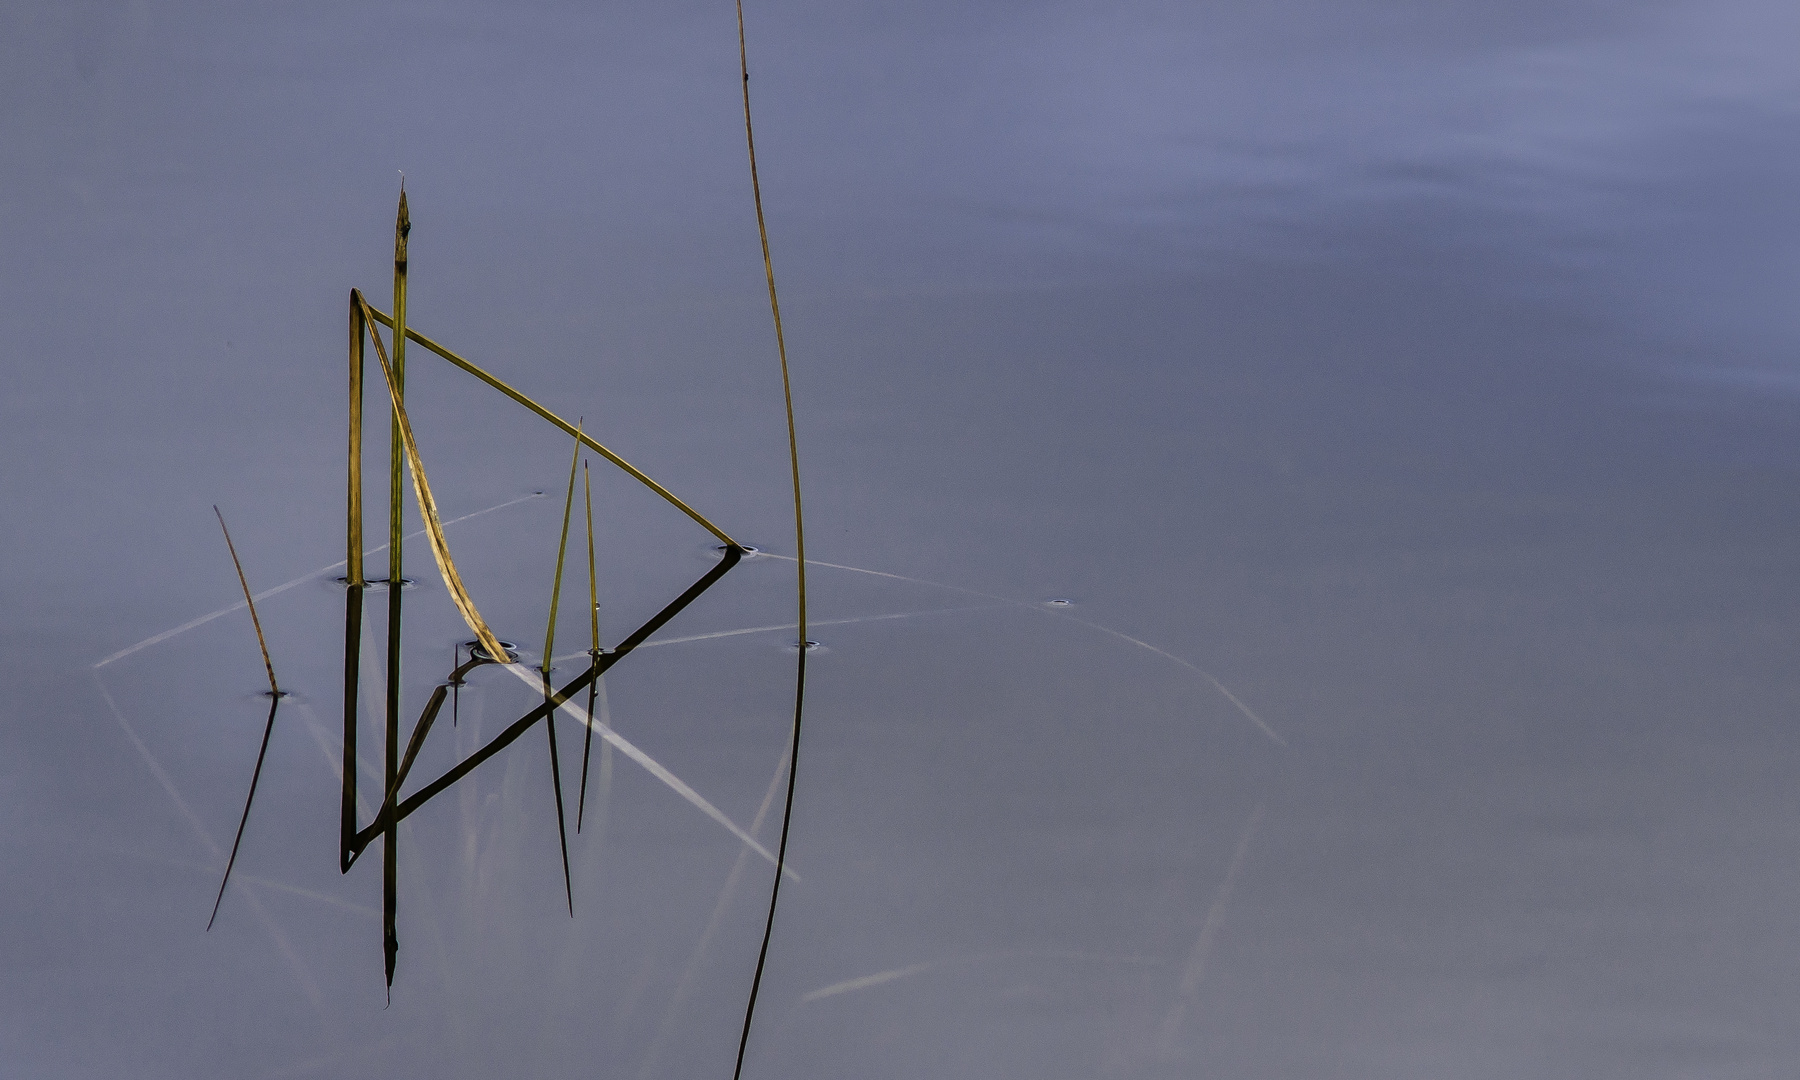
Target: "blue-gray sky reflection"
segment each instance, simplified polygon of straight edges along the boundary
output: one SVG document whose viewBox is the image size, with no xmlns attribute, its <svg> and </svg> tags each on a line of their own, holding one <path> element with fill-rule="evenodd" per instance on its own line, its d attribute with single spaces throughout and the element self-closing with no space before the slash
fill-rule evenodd
<svg viewBox="0 0 1800 1080">
<path fill-rule="evenodd" d="M 1780 1076 L 1795 1062 L 1793 809 L 1794 341 L 1795 10 L 1781 5 L 1295 3 L 748 8 L 751 62 L 776 268 L 784 285 L 810 510 L 820 640 L 787 894 L 748 1076 Z M 540 737 L 409 823 L 402 862 L 402 970 L 382 1010 L 378 874 L 335 869 L 339 594 L 321 567 L 342 555 L 343 303 L 353 284 L 382 302 L 398 170 L 413 200 L 412 323 L 559 405 L 744 540 L 789 555 L 784 428 L 743 153 L 732 11 L 718 4 L 485 7 L 85 4 L 0 11 L 0 278 L 9 702 L 1 728 L 0 1071 L 39 1076 L 724 1076 L 753 960 L 767 865 L 624 754 L 610 757 L 604 811 L 573 843 L 576 919 L 566 916 Z M 739 826 L 757 820 L 786 738 L 792 563 L 753 558 L 607 682 L 619 732 Z M 502 636 L 538 641 L 554 550 L 568 446 L 446 369 L 414 362 L 407 399 L 445 516 L 452 545 L 472 591 Z M 627 629 L 707 566 L 710 539 L 642 493 L 597 472 L 606 625 Z M 92 666 L 237 599 L 211 504 L 227 513 L 253 590 L 312 575 L 259 607 L 282 685 L 292 687 L 219 925 L 201 933 L 261 733 L 260 658 L 242 611 Z M 417 545 L 406 670 L 415 709 L 465 634 Z M 504 675 L 472 687 L 420 766 L 447 767 L 530 699 Z"/>
</svg>

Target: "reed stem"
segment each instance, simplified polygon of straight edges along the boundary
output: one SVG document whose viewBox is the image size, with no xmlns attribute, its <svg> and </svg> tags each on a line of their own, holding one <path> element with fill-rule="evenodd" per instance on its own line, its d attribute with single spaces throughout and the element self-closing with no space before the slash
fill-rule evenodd
<svg viewBox="0 0 1800 1080">
<path fill-rule="evenodd" d="M 343 698 L 344 739 L 341 772 L 340 835 L 340 873 L 347 873 L 353 858 L 349 845 L 356 831 L 357 772 L 354 764 L 357 758 L 362 617 L 364 601 L 362 445 L 363 421 L 364 334 L 369 331 L 358 294 L 352 289 L 349 316 L 349 368 L 347 518 L 347 540 Z"/>
<path fill-rule="evenodd" d="M 743 110 L 753 196 L 782 377 L 790 454 L 796 543 L 798 631 L 799 638 L 787 789 L 776 866 L 763 937 L 748 999 L 733 1078 L 740 1080 L 761 982 L 766 963 L 780 891 L 792 816 L 803 714 L 808 641 L 808 612 L 806 582 L 806 557 L 797 438 L 787 356 L 758 173 L 751 112 L 746 36 L 742 0 L 736 0 Z"/>
<path fill-rule="evenodd" d="M 392 788 L 397 777 L 401 684 L 401 643 L 403 576 L 402 504 L 404 365 L 408 262 L 409 211 L 403 184 L 396 216 L 393 287 L 394 297 L 394 354 L 391 369 L 384 365 L 393 400 L 390 423 L 390 513 L 389 517 L 388 634 L 384 787 Z M 397 956 L 397 825 L 390 824 L 384 835 L 383 857 L 384 879 L 383 897 L 384 951 L 387 983 L 391 991 Z"/>
</svg>

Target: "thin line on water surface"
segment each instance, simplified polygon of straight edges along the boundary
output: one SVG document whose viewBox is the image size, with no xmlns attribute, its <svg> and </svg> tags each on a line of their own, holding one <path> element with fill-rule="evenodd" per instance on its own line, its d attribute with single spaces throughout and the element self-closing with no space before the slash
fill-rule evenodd
<svg viewBox="0 0 1800 1080">
<path fill-rule="evenodd" d="M 855 978 L 826 986 L 803 995 L 799 1000 L 803 1003 L 809 1003 L 828 997 L 872 987 L 924 972 L 944 962 L 938 961 L 929 961 Z"/>
<path fill-rule="evenodd" d="M 694 789 L 635 745 L 609 727 L 604 726 L 567 699 L 557 707 L 588 727 L 687 801 L 727 829 L 742 842 L 772 864 L 778 863 L 777 856 L 768 850 Z M 541 689 L 541 675 L 518 664 L 500 665 L 535 690 Z M 786 869 L 787 876 L 796 881 L 800 878 L 790 869 Z"/>
<path fill-rule="evenodd" d="M 93 673 L 97 687 L 124 733 L 195 832 L 196 836 L 215 858 L 222 857 L 224 853 L 178 790 L 169 776 L 129 722 L 106 687 L 99 673 L 96 669 Z M 289 964 L 304 993 L 322 1020 L 325 1016 L 320 989 L 302 963 L 291 943 L 264 906 L 254 889 L 245 890 L 245 900 L 283 957 Z"/>
<path fill-rule="evenodd" d="M 246 603 L 238 602 L 152 636 L 108 656 L 92 664 L 92 668 L 99 669 L 140 651 L 246 607 Z M 339 560 L 300 577 L 255 594 L 254 599 L 259 601 L 286 591 L 313 580 L 322 574 L 347 565 L 347 560 Z M 532 494 L 512 499 L 441 523 L 446 527 L 544 496 Z M 383 544 L 365 550 L 365 556 L 386 550 L 389 545 Z M 425 529 L 405 535 L 404 539 L 411 540 L 427 534 Z"/>
<path fill-rule="evenodd" d="M 1158 958 L 1117 955 L 1066 950 L 1009 949 L 982 952 L 962 957 L 928 961 L 841 981 L 807 993 L 798 1000 L 804 1004 L 830 997 L 874 987 L 939 968 L 997 959 L 1053 959 L 1150 967 L 1166 963 Z"/>
<path fill-rule="evenodd" d="M 977 605 L 965 607 L 936 609 L 880 615 L 851 617 L 828 620 L 809 620 L 809 627 L 848 625 L 933 615 L 993 609 L 996 605 Z M 787 623 L 743 628 L 677 637 L 651 640 L 637 646 L 639 650 L 655 646 L 679 644 L 766 632 L 798 629 L 798 623 Z M 586 656 L 585 651 L 553 657 L 553 661 L 565 661 Z"/>
<path fill-rule="evenodd" d="M 1008 606 L 1019 607 L 1069 620 L 1137 646 L 1163 657 L 1201 676 L 1225 697 L 1268 738 L 1284 749 L 1288 742 L 1211 673 L 1186 660 L 1138 638 L 1098 623 L 1059 611 L 1048 610 L 1041 604 L 1005 597 L 971 588 L 864 568 L 809 559 L 806 565 L 835 569 L 955 591 L 986 598 Z M 791 561 L 797 561 L 792 557 L 764 551 L 758 556 Z"/>
<path fill-rule="evenodd" d="M 209 876 L 216 871 L 216 863 L 152 853 L 130 845 L 87 841 L 87 851 L 102 851 L 117 857 L 133 859 L 161 866 L 174 867 L 202 872 Z M 241 872 L 236 875 L 235 880 L 289 893 L 371 917 L 378 918 L 380 914 L 378 910 L 289 883 Z"/>
<path fill-rule="evenodd" d="M 659 1063 L 661 1051 L 672 1033 L 710 945 L 718 930 L 748 862 L 749 850 L 740 848 L 731 870 L 718 896 L 706 927 L 690 954 L 688 962 L 665 1011 L 664 1017 L 639 1069 L 639 1080 L 651 1080 Z M 787 770 L 791 747 L 784 745 L 764 797 L 750 827 L 752 835 L 758 834 L 767 817 Z"/>
<path fill-rule="evenodd" d="M 1202 927 L 1192 948 L 1179 983 L 1177 997 L 1161 1028 L 1158 1053 L 1165 1061 L 1171 1056 L 1176 1038 L 1187 1011 L 1195 998 L 1220 927 L 1230 902 L 1250 844 L 1264 814 L 1265 804 L 1259 803 L 1245 825 L 1227 868 L 1224 879 L 1204 919 Z"/>
</svg>

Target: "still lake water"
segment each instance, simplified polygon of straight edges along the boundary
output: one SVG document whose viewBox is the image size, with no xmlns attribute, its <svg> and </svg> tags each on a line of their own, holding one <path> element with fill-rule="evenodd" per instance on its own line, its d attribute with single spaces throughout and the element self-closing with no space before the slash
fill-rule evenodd
<svg viewBox="0 0 1800 1080">
<path fill-rule="evenodd" d="M 753 6 L 747 14 L 763 179 L 792 355 L 810 538 L 816 626 L 792 857 L 747 1076 L 1760 1077 L 1793 1073 L 1800 937 L 1794 637 L 1800 368 L 1793 360 L 1800 13 L 1775 4 L 1428 4 Z M 0 1071 L 33 1076 L 727 1076 L 755 953 L 769 868 L 645 771 L 597 750 L 566 914 L 543 738 L 528 737 L 408 823 L 400 855 L 400 973 L 384 1010 L 378 866 L 336 872 L 336 746 L 342 558 L 344 301 L 353 285 L 385 308 L 397 169 L 412 205 L 411 323 L 572 417 L 765 556 L 747 560 L 663 633 L 606 679 L 617 730 L 747 827 L 775 777 L 791 705 L 793 565 L 781 400 L 742 152 L 733 14 L 720 4 L 467 8 L 93 4 L 0 12 L 0 320 L 4 351 L 7 704 L 0 730 Z M 565 438 L 413 348 L 407 400 L 445 517 L 453 552 L 489 622 L 533 655 L 541 642 L 569 452 Z M 710 565 L 707 535 L 604 468 L 595 473 L 603 619 L 616 638 Z M 97 667 L 120 650 L 234 602 L 238 587 L 210 507 L 226 513 L 253 589 L 304 580 L 259 605 L 287 702 L 219 923 L 203 932 L 266 715 L 254 636 L 241 610 Z M 405 697 L 416 712 L 465 635 L 420 539 L 410 543 Z M 419 766 L 441 770 L 531 704 L 531 690 L 482 671 Z M 585 647 L 575 568 L 558 640 Z M 581 742 L 561 724 L 566 784 Z"/>
</svg>

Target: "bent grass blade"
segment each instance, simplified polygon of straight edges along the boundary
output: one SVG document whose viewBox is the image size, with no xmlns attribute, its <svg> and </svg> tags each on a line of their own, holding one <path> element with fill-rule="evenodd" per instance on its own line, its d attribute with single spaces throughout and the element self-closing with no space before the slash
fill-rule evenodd
<svg viewBox="0 0 1800 1080">
<path fill-rule="evenodd" d="M 448 548 L 439 516 L 419 455 L 411 426 L 403 405 L 385 349 L 379 336 L 371 334 L 399 425 L 405 454 L 417 501 L 426 524 L 432 551 L 447 589 L 463 618 L 490 656 L 501 657 L 507 655 L 475 607 L 456 569 Z M 365 315 L 373 317 L 372 308 L 357 294 Z"/>
</svg>

